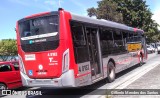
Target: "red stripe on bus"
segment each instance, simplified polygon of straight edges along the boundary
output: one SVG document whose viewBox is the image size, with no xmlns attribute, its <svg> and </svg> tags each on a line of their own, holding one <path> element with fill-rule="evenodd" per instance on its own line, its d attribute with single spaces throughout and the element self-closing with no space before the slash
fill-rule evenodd
<svg viewBox="0 0 160 98">
<path fill-rule="evenodd" d="M 134 58 L 130 57 L 129 58 L 122 61 L 115 63 L 118 64 L 122 64 L 127 62 L 131 62 L 133 59 Z"/>
<path fill-rule="evenodd" d="M 91 74 L 91 72 L 87 72 L 87 73 L 82 74 L 75 77 L 76 78 L 78 78 L 86 75 Z"/>
</svg>

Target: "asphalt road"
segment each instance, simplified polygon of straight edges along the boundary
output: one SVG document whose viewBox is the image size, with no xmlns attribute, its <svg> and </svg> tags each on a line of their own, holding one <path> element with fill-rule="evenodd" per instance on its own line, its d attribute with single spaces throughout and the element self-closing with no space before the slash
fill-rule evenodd
<svg viewBox="0 0 160 98">
<path fill-rule="evenodd" d="M 105 80 L 103 80 L 90 86 L 79 88 L 81 89 L 74 89 L 70 90 L 66 89 L 58 89 L 46 88 L 48 89 L 42 88 L 26 88 L 16 89 L 19 90 L 24 90 L 22 91 L 29 90 L 27 91 L 34 90 L 41 91 L 43 95 L 44 94 L 46 95 L 38 96 L 30 96 L 32 95 L 24 96 L 17 95 L 13 96 L 13 95 L 1 97 L 4 98 L 65 98 L 63 97 L 68 98 L 101 98 L 106 97 L 106 93 L 105 89 L 123 89 L 128 87 L 129 88 L 138 88 L 138 86 L 136 83 L 137 80 L 141 79 L 141 77 L 152 72 L 152 70 L 154 70 L 159 67 L 160 61 L 160 55 L 159 55 L 155 53 L 153 54 L 149 54 L 149 58 L 147 62 L 147 63 L 142 66 L 134 66 L 122 72 L 118 73 L 115 81 L 111 83 L 109 83 Z M 92 88 L 93 89 L 88 89 L 88 88 Z M 160 85 L 160 83 L 156 85 Z M 151 75 L 150 75 L 151 77 L 153 76 Z M 142 82 L 141 86 L 143 84 Z M 123 98 L 125 96 L 121 97 Z M 160 67 L 158 68 L 160 69 Z M 160 74 L 160 70 L 159 71 Z M 64 94 L 66 95 L 63 95 Z M 71 95 L 68 95 L 69 94 Z"/>
</svg>

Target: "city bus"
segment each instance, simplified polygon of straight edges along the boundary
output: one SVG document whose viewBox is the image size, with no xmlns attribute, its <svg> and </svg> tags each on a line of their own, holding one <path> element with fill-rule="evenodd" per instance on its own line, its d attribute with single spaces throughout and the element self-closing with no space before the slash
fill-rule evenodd
<svg viewBox="0 0 160 98">
<path fill-rule="evenodd" d="M 146 44 L 145 40 L 144 31 L 139 29 L 130 27 L 123 24 L 101 19 L 96 19 L 82 16 L 74 14 L 63 9 L 59 7 L 59 11 L 45 12 L 28 16 L 18 21 L 17 20 L 16 28 L 17 40 L 18 52 L 20 67 L 20 72 L 22 79 L 23 86 L 32 87 L 58 87 L 62 88 L 67 87 L 78 87 L 90 85 L 99 81 L 106 78 L 109 82 L 113 82 L 115 80 L 116 74 L 130 67 L 138 64 L 141 65 L 146 61 L 147 57 Z"/>
</svg>

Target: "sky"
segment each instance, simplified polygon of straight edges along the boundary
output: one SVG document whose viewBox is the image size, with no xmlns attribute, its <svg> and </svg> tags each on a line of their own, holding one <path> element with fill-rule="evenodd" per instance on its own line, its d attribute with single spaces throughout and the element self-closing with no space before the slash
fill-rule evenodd
<svg viewBox="0 0 160 98">
<path fill-rule="evenodd" d="M 16 38 L 15 25 L 16 27 L 16 21 L 30 15 L 42 12 L 53 11 L 57 11 L 59 7 L 59 1 L 57 0 L 1 0 L 0 5 L 0 39 Z M 87 8 L 93 7 L 97 7 L 97 1 L 101 1 L 99 0 L 60 0 L 60 6 L 66 10 L 70 12 L 84 16 L 87 16 Z M 153 19 L 158 23 L 160 24 L 160 0 L 146 0 L 147 4 L 149 7 L 152 13 L 154 14 L 152 18 Z"/>
</svg>

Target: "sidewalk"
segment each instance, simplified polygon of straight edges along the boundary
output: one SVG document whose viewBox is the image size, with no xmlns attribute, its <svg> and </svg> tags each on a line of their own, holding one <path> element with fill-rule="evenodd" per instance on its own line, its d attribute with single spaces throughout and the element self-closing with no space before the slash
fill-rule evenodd
<svg viewBox="0 0 160 98">
<path fill-rule="evenodd" d="M 160 65 L 157 66 L 157 67 L 150 71 L 140 78 L 128 86 L 127 87 L 126 89 L 137 89 L 141 88 L 142 89 L 160 89 Z"/>
<path fill-rule="evenodd" d="M 160 70 L 160 65 L 159 65 L 153 69 L 138 79 L 129 85 L 125 88 L 123 89 L 159 89 L 158 91 L 159 91 L 158 93 L 159 95 L 112 95 L 111 98 L 160 98 Z"/>
</svg>

